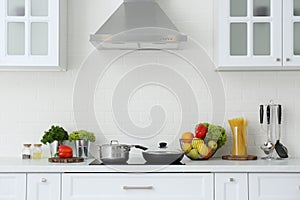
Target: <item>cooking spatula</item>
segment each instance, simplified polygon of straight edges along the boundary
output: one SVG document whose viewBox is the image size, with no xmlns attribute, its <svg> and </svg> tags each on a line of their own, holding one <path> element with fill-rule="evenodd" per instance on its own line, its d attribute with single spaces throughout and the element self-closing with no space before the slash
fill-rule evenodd
<svg viewBox="0 0 300 200">
<path fill-rule="evenodd" d="M 288 151 L 286 147 L 281 143 L 280 144 L 281 130 L 281 126 L 282 110 L 281 105 L 278 105 L 277 111 L 278 125 L 278 137 L 275 145 L 275 149 L 280 158 L 288 158 Z"/>
</svg>

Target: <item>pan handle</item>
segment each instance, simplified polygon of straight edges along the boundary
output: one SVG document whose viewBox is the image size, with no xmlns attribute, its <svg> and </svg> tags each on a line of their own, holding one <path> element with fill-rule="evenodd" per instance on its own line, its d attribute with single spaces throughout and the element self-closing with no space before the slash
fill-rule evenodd
<svg viewBox="0 0 300 200">
<path fill-rule="evenodd" d="M 140 149 L 145 151 L 149 149 L 148 148 L 140 145 L 133 145 L 133 147 Z"/>
</svg>

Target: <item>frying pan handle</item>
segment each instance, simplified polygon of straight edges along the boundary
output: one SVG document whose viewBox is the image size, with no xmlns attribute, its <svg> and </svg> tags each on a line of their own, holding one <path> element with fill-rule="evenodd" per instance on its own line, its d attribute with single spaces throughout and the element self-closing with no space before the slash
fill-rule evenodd
<svg viewBox="0 0 300 200">
<path fill-rule="evenodd" d="M 145 151 L 149 149 L 148 148 L 140 145 L 133 145 L 133 147 L 140 149 Z"/>
</svg>

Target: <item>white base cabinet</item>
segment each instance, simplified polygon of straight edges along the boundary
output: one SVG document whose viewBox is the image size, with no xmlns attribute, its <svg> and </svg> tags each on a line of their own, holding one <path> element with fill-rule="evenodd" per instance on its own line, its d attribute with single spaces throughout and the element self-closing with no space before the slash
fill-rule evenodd
<svg viewBox="0 0 300 200">
<path fill-rule="evenodd" d="M 279 174 L 273 173 L 249 173 L 249 191 L 250 189 L 249 198 L 251 200 L 300 200 L 300 174 L 288 173 L 277 173 Z"/>
<path fill-rule="evenodd" d="M 25 200 L 26 198 L 26 174 L 13 174 L 5 173 L 1 174 L 0 175 L 0 200 Z"/>
<path fill-rule="evenodd" d="M 246 173 L 216 173 L 215 176 L 215 200 L 248 200 L 248 174 Z"/>
<path fill-rule="evenodd" d="M 61 188 L 61 174 L 57 173 L 49 174 L 51 173 L 47 173 L 39 174 L 41 173 L 33 174 L 33 173 L 27 175 L 27 200 L 60 200 L 61 192 L 60 194 Z"/>
<path fill-rule="evenodd" d="M 81 174 L 77 173 L 62 174 L 62 200 L 101 200 L 99 199 L 108 200 L 141 200 L 139 199 L 148 200 L 179 200 L 186 199 L 209 200 L 213 200 L 213 173 L 136 173 L 138 174 L 132 173 L 128 174 L 124 173 L 102 174 L 96 173 Z"/>
<path fill-rule="evenodd" d="M 0 173 L 0 200 L 102 200 L 168 200 L 180 200 L 184 199 L 207 200 L 300 200 L 300 173 Z"/>
</svg>

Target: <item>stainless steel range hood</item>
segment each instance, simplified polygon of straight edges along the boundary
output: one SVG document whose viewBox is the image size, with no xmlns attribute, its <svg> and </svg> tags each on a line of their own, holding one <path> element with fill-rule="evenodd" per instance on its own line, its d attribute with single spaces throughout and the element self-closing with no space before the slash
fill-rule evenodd
<svg viewBox="0 0 300 200">
<path fill-rule="evenodd" d="M 96 33 L 90 36 L 90 42 L 98 49 L 170 49 L 181 49 L 187 40 L 187 36 L 179 32 L 175 26 L 155 1 L 156 0 L 125 0 L 119 7 L 99 29 Z"/>
</svg>

